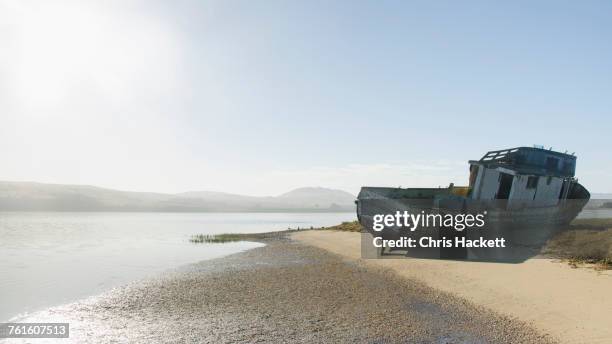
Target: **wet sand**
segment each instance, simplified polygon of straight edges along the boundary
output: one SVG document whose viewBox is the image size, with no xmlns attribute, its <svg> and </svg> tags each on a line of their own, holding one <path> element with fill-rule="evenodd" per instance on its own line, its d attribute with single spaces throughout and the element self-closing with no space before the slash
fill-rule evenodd
<svg viewBox="0 0 612 344">
<path fill-rule="evenodd" d="M 388 271 L 369 267 L 353 260 L 346 260 L 335 254 L 288 239 L 265 239 L 266 246 L 226 257 L 197 263 L 154 279 L 145 280 L 119 288 L 98 297 L 47 310 L 30 317 L 27 321 L 59 321 L 71 322 L 71 342 L 134 342 L 139 343 L 178 342 L 220 343 L 253 342 L 426 343 L 542 343 L 551 342 L 549 337 L 535 331 L 526 324 L 497 314 L 446 293 L 435 290 L 413 280 L 400 278 Z"/>
</svg>

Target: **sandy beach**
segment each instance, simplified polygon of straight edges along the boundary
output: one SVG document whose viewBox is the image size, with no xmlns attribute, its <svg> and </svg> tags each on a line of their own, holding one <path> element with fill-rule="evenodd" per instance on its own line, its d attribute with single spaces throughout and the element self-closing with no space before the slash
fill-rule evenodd
<svg viewBox="0 0 612 344">
<path fill-rule="evenodd" d="M 359 342 L 384 343 L 541 343 L 554 342 L 551 338 L 522 321 L 514 320 L 450 294 L 430 287 L 414 279 L 403 278 L 391 271 L 360 261 L 354 256 L 340 256 L 318 247 L 329 239 L 339 239 L 332 251 L 339 251 L 345 243 L 349 248 L 355 242 L 349 234 L 308 231 L 295 235 L 293 240 L 286 238 L 265 239 L 266 246 L 225 257 L 193 264 L 152 279 L 136 282 L 95 297 L 34 314 L 23 321 L 53 321 L 71 323 L 71 339 L 61 341 L 78 343 L 121 342 L 144 343 L 169 342 L 227 343 L 246 342 L 326 342 L 350 343 Z"/>
<path fill-rule="evenodd" d="M 610 343 L 612 339 L 612 328 L 609 323 L 609 317 L 612 310 L 612 300 L 609 296 L 612 285 L 612 272 L 581 268 L 575 269 L 565 263 L 549 259 L 532 259 L 520 264 L 465 262 L 403 258 L 395 259 L 360 259 L 360 233 L 329 231 L 308 231 L 293 234 L 293 238 L 299 242 L 328 250 L 354 262 L 359 261 L 367 266 L 390 271 L 407 280 L 420 282 L 431 288 L 453 295 L 490 310 L 531 324 L 540 332 L 549 334 L 557 341 L 563 343 Z"/>
</svg>

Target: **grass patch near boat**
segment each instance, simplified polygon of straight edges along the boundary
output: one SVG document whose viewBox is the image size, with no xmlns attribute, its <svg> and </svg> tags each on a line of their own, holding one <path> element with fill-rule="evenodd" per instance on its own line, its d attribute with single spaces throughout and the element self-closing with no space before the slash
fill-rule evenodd
<svg viewBox="0 0 612 344">
<path fill-rule="evenodd" d="M 349 222 L 343 222 L 340 224 L 335 226 L 318 228 L 320 230 L 330 230 L 341 231 L 356 232 L 360 232 L 364 229 L 358 221 L 351 221 Z"/>
<path fill-rule="evenodd" d="M 561 259 L 573 267 L 587 266 L 592 267 L 598 270 L 607 270 L 612 269 L 612 219 L 578 219 L 573 221 L 568 231 L 563 232 L 551 239 L 543 250 L 544 254 Z"/>
</svg>

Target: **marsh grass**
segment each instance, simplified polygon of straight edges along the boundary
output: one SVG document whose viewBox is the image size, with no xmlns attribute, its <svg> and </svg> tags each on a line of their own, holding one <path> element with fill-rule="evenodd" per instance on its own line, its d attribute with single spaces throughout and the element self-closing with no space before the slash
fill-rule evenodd
<svg viewBox="0 0 612 344">
<path fill-rule="evenodd" d="M 343 222 L 340 224 L 335 226 L 318 228 L 321 230 L 332 230 L 341 231 L 356 232 L 360 232 L 364 229 L 358 221 L 352 221 L 350 222 Z"/>
<path fill-rule="evenodd" d="M 207 243 L 225 243 L 241 241 L 261 241 L 266 239 L 281 238 L 285 238 L 287 234 L 298 230 L 289 230 L 273 232 L 257 233 L 234 233 L 212 234 L 202 234 L 192 235 L 189 241 L 194 244 Z"/>
<path fill-rule="evenodd" d="M 612 269 L 612 219 L 579 219 L 572 222 L 569 230 L 561 233 L 549 241 L 543 251 L 544 254 L 564 260 L 572 267 L 578 267 L 584 265 L 589 265 L 599 270 L 605 270 Z"/>
<path fill-rule="evenodd" d="M 189 241 L 193 243 L 225 243 L 230 242 L 241 241 L 246 240 L 239 234 L 220 234 L 210 235 L 198 234 L 191 237 Z"/>
</svg>

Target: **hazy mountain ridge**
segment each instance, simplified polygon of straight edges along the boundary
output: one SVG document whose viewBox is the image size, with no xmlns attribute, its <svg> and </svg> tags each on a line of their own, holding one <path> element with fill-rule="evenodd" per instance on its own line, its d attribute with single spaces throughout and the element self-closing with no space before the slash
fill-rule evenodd
<svg viewBox="0 0 612 344">
<path fill-rule="evenodd" d="M 196 191 L 174 194 L 122 191 L 84 185 L 69 185 L 28 182 L 12 182 L 2 181 L 0 185 L 0 210 L 31 211 L 165 211 L 188 212 L 278 212 L 301 211 L 353 211 L 355 196 L 345 191 L 322 188 L 299 188 L 278 196 L 259 197 L 207 191 Z"/>
</svg>

